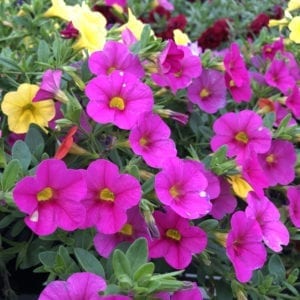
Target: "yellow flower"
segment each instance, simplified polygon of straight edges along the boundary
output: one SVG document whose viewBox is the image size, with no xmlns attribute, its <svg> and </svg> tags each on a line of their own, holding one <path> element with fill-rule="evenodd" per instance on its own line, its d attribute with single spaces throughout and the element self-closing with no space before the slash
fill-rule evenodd
<svg viewBox="0 0 300 300">
<path fill-rule="evenodd" d="M 291 31 L 289 36 L 290 40 L 291 40 L 296 43 L 300 43 L 300 16 L 297 16 L 293 18 L 289 24 L 288 27 L 290 30 Z"/>
<path fill-rule="evenodd" d="M 247 181 L 246 181 L 238 174 L 239 175 L 234 175 L 228 176 L 228 179 L 227 179 L 232 186 L 232 188 L 235 194 L 241 198 L 244 199 L 246 198 L 248 193 L 251 191 L 253 191 L 252 187 L 249 185 Z"/>
<path fill-rule="evenodd" d="M 292 11 L 300 8 L 300 0 L 290 0 L 288 4 L 288 8 L 287 9 L 288 11 Z"/>
<path fill-rule="evenodd" d="M 44 14 L 45 17 L 58 17 L 65 20 L 69 21 L 70 20 L 73 13 L 74 7 L 66 5 L 64 1 L 65 0 L 52 0 L 52 5 Z"/>
<path fill-rule="evenodd" d="M 268 27 L 273 27 L 277 26 L 282 27 L 288 24 L 288 19 L 284 18 L 279 20 L 273 19 L 269 20 Z"/>
<path fill-rule="evenodd" d="M 1 105 L 2 112 L 8 117 L 8 125 L 10 130 L 15 133 L 19 134 L 27 132 L 31 123 L 37 124 L 39 126 L 43 128 L 48 126 L 49 121 L 54 118 L 55 114 L 55 108 L 53 100 L 46 100 L 35 102 L 31 102 L 39 88 L 37 85 L 34 85 L 25 83 L 20 85 L 16 91 L 9 92 L 5 94 L 4 98 Z"/>
<path fill-rule="evenodd" d="M 187 34 L 183 33 L 180 29 L 176 29 L 173 31 L 175 43 L 178 45 L 188 45 L 189 42 L 190 44 L 190 40 Z"/>
</svg>

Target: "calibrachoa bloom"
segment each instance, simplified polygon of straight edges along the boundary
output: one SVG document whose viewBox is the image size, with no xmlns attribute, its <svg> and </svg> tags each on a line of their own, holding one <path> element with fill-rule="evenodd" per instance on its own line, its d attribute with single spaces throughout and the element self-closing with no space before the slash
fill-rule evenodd
<svg viewBox="0 0 300 300">
<path fill-rule="evenodd" d="M 160 238 L 150 241 L 149 246 L 149 252 L 150 258 L 158 258 L 163 257 L 169 265 L 176 269 L 182 269 L 187 267 L 191 263 L 193 254 L 197 254 L 201 252 L 206 248 L 207 242 L 207 237 L 204 231 L 198 227 L 190 225 L 188 220 L 181 217 L 171 210 L 167 210 L 166 214 L 158 211 L 153 213 L 160 232 Z"/>
<path fill-rule="evenodd" d="M 176 158 L 169 159 L 168 164 L 164 165 L 162 169 L 155 177 L 155 191 L 160 201 L 169 207 L 182 217 L 190 219 L 194 219 L 207 214 L 211 209 L 211 204 L 209 200 L 209 197 L 206 191 L 208 182 L 205 176 L 198 166 L 193 161 Z"/>
<path fill-rule="evenodd" d="M 17 91 L 8 92 L 4 96 L 1 106 L 2 112 L 7 115 L 8 119 L 8 125 L 10 130 L 15 133 L 19 134 L 27 132 L 31 123 L 37 124 L 39 126 L 44 129 L 48 126 L 49 121 L 54 118 L 55 114 L 55 108 L 53 100 L 46 100 L 37 102 L 33 102 L 33 98 L 39 89 L 40 88 L 36 85 L 24 83 L 18 87 Z"/>
<path fill-rule="evenodd" d="M 199 108 L 208 113 L 214 113 L 225 106 L 226 102 L 226 88 L 225 83 L 224 76 L 221 72 L 213 70 L 204 69 L 199 77 L 194 79 L 191 85 L 187 89 L 187 93 L 189 100 L 193 103 L 198 104 Z"/>
<path fill-rule="evenodd" d="M 193 283 L 191 288 L 187 289 L 184 289 L 177 291 L 173 294 L 171 299 L 174 300 L 202 300 L 203 298 L 200 289 L 197 285 L 196 283 Z"/>
<path fill-rule="evenodd" d="M 236 156 L 242 160 L 246 157 L 253 151 L 257 153 L 264 153 L 268 151 L 271 145 L 271 134 L 270 130 L 263 126 L 263 120 L 256 112 L 248 110 L 243 110 L 236 113 L 230 112 L 225 114 L 216 120 L 213 125 L 213 129 L 216 134 L 211 140 L 211 146 L 213 151 L 215 151 L 225 144 L 228 148 L 227 156 L 231 157 Z"/>
<path fill-rule="evenodd" d="M 255 219 L 258 223 L 260 227 L 262 234 L 264 243 L 271 249 L 276 252 L 280 252 L 282 249 L 282 245 L 287 245 L 289 241 L 289 234 L 288 230 L 285 226 L 280 220 L 280 214 L 278 210 L 274 204 L 266 197 L 258 197 L 254 192 L 249 192 L 247 199 L 247 203 L 248 205 L 245 211 L 247 217 L 251 219 Z"/>
<path fill-rule="evenodd" d="M 292 90 L 290 94 L 288 96 L 285 103 L 289 110 L 291 110 L 291 111 L 296 118 L 300 118 L 300 100 L 299 102 L 300 96 L 300 91 L 298 86 L 296 85 L 295 85 Z"/>
<path fill-rule="evenodd" d="M 264 172 L 268 179 L 270 186 L 273 186 L 277 184 L 287 185 L 293 181 L 295 177 L 295 167 L 297 159 L 296 151 L 293 144 L 291 142 L 282 140 L 273 140 L 270 149 L 266 153 L 258 155 L 258 158 Z"/>
<path fill-rule="evenodd" d="M 237 279 L 241 282 L 246 282 L 251 279 L 253 271 L 262 267 L 266 261 L 267 255 L 266 250 L 262 242 L 262 233 L 259 225 L 255 219 L 248 218 L 244 212 L 238 211 L 231 216 L 231 230 L 229 231 L 226 243 L 226 253 L 233 265 Z"/>
<path fill-rule="evenodd" d="M 39 235 L 47 235 L 52 234 L 58 227 L 67 231 L 72 231 L 78 228 L 85 218 L 85 209 L 81 201 L 86 195 L 86 184 L 81 171 L 77 170 L 68 169 L 63 161 L 55 159 L 48 159 L 41 162 L 38 166 L 34 177 L 28 176 L 20 180 L 16 185 L 13 191 L 13 198 L 18 208 L 27 215 L 25 218 L 25 222 L 32 231 Z"/>
<path fill-rule="evenodd" d="M 91 72 L 96 75 L 108 75 L 115 70 L 129 72 L 133 74 L 139 78 L 143 77 L 145 72 L 138 57 L 130 52 L 127 46 L 121 43 L 114 41 L 107 41 L 102 51 L 97 51 L 92 53 L 88 60 L 88 65 Z"/>
<path fill-rule="evenodd" d="M 150 166 L 155 168 L 159 168 L 163 166 L 165 161 L 172 157 L 176 157 L 177 153 L 176 147 L 174 141 L 170 138 L 171 132 L 168 126 L 159 116 L 149 112 L 141 115 L 136 124 L 132 129 L 130 133 L 129 138 L 130 145 L 134 153 L 142 156 L 146 163 Z"/>
<path fill-rule="evenodd" d="M 99 159 L 92 162 L 87 168 L 85 176 L 87 183 L 88 192 L 83 202 L 87 210 L 86 221 L 80 226 L 84 228 L 95 225 L 99 232 L 106 234 L 113 234 L 119 232 L 126 223 L 127 219 L 126 211 L 132 207 L 136 206 L 139 202 L 142 194 L 141 187 L 137 179 L 131 175 L 127 174 L 120 174 L 117 165 L 107 160 Z"/>
<path fill-rule="evenodd" d="M 100 75 L 88 82 L 85 92 L 90 101 L 87 106 L 87 114 L 95 121 L 102 124 L 111 123 L 122 129 L 131 129 L 135 124 L 140 115 L 144 112 L 151 111 L 153 106 L 154 101 L 151 89 L 145 84 L 139 81 L 137 77 L 129 73 L 121 71 L 115 71 L 108 76 Z"/>
<path fill-rule="evenodd" d="M 130 208 L 127 212 L 127 219 L 126 224 L 122 227 L 120 231 L 114 234 L 104 234 L 99 232 L 95 235 L 94 242 L 95 247 L 98 253 L 107 259 L 116 246 L 122 242 L 126 241 L 131 243 L 135 241 L 137 238 L 142 237 L 149 238 L 148 228 L 147 227 L 145 221 L 140 212 L 139 207 L 135 206 L 136 207 Z"/>
<path fill-rule="evenodd" d="M 290 218 L 292 223 L 298 228 L 300 228 L 300 203 L 299 199 L 300 195 L 300 190 L 299 186 L 290 186 L 287 191 L 287 196 L 289 201 L 288 208 Z"/>
</svg>

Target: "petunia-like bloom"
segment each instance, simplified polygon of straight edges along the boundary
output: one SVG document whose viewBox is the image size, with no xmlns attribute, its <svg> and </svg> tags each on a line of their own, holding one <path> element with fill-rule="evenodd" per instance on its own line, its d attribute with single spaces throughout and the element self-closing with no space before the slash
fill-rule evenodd
<svg viewBox="0 0 300 300">
<path fill-rule="evenodd" d="M 289 38 L 294 42 L 298 44 L 300 43 L 300 16 L 295 16 L 290 22 L 288 26 L 288 27 L 290 31 Z"/>
<path fill-rule="evenodd" d="M 193 79 L 192 83 L 187 89 L 187 94 L 190 101 L 198 105 L 200 109 L 208 113 L 214 113 L 225 106 L 226 102 L 226 88 L 225 83 L 224 76 L 220 71 L 204 69 L 201 74 L 200 77 Z"/>
<path fill-rule="evenodd" d="M 196 283 L 192 283 L 192 287 L 188 289 L 182 289 L 178 291 L 174 292 L 171 299 L 174 300 L 201 300 L 203 299 L 202 294 L 199 287 L 198 287 Z"/>
<path fill-rule="evenodd" d="M 280 252 L 282 249 L 282 245 L 288 245 L 289 241 L 289 234 L 288 230 L 284 224 L 280 220 L 280 214 L 278 210 L 274 204 L 266 197 L 258 197 L 254 192 L 250 192 L 247 197 L 247 203 L 248 205 L 245 211 L 247 217 L 251 219 L 255 219 L 259 225 L 262 233 L 264 243 L 271 249 L 276 252 Z"/>
<path fill-rule="evenodd" d="M 290 183 L 294 180 L 295 176 L 295 167 L 297 159 L 296 151 L 293 144 L 291 142 L 283 140 L 273 140 L 270 149 L 266 153 L 258 155 L 258 158 L 264 172 L 268 179 L 270 186 L 274 186 L 277 184 L 286 185 Z"/>
<path fill-rule="evenodd" d="M 74 11 L 74 7 L 65 4 L 64 0 L 51 0 L 52 4 L 52 5 L 44 14 L 45 17 L 58 17 L 65 20 L 70 20 L 71 16 Z"/>
<path fill-rule="evenodd" d="M 121 71 L 115 71 L 108 76 L 99 75 L 88 83 L 86 87 L 85 92 L 90 101 L 87 106 L 87 114 L 95 121 L 102 124 L 111 123 L 122 129 L 131 129 L 135 124 L 141 113 L 151 111 L 154 103 L 152 91 L 149 86 L 139 81 L 139 80 L 135 75 Z"/>
<path fill-rule="evenodd" d="M 49 69 L 43 74 L 42 81 L 40 85 L 40 87 L 38 91 L 33 99 L 33 102 L 48 99 L 54 99 L 59 101 L 65 103 L 69 100 L 68 99 L 64 92 L 60 89 L 61 78 L 63 72 L 60 70 L 53 70 Z"/>
<path fill-rule="evenodd" d="M 298 186 L 290 186 L 287 191 L 287 197 L 289 201 L 288 208 L 289 216 L 291 221 L 295 227 L 300 228 L 300 203 L 299 199 L 300 195 L 300 187 Z"/>
<path fill-rule="evenodd" d="M 285 94 L 294 87 L 295 83 L 294 79 L 290 74 L 289 68 L 287 67 L 286 63 L 282 60 L 277 59 L 273 59 L 273 60 L 270 65 L 265 74 L 265 80 L 268 85 L 272 87 L 274 87 L 278 89 L 284 94 Z"/>
<path fill-rule="evenodd" d="M 258 222 L 254 219 L 248 218 L 244 212 L 238 211 L 231 216 L 231 228 L 228 234 L 226 242 L 226 253 L 234 268 L 237 280 L 243 283 L 247 282 L 251 279 L 253 271 L 262 267 L 266 261 L 267 255 L 266 250 L 262 242 L 262 233 Z"/>
<path fill-rule="evenodd" d="M 273 60 L 277 52 L 281 52 L 281 54 L 284 50 L 284 47 L 283 38 L 281 38 L 277 40 L 270 44 L 267 44 L 263 46 L 262 50 L 262 54 L 265 59 L 268 59 Z"/>
<path fill-rule="evenodd" d="M 170 138 L 171 132 L 170 128 L 168 126 L 159 116 L 149 112 L 141 115 L 136 124 L 132 129 L 130 133 L 129 138 L 130 145 L 134 153 L 142 156 L 146 163 L 150 166 L 156 168 L 161 168 L 164 164 L 165 161 L 171 158 L 176 157 L 177 153 L 176 146 L 173 140 Z"/>
<path fill-rule="evenodd" d="M 33 123 L 39 126 L 44 129 L 48 126 L 49 121 L 54 118 L 55 114 L 55 108 L 53 100 L 46 100 L 35 103 L 32 101 L 35 95 L 39 88 L 37 85 L 23 83 L 18 87 L 17 91 L 12 91 L 5 94 L 1 105 L 1 109 L 4 114 L 8 116 L 8 125 L 10 130 L 15 133 L 19 134 L 26 133 L 29 129 L 30 124 Z"/>
<path fill-rule="evenodd" d="M 159 200 L 164 204 L 168 206 L 178 214 L 184 218 L 193 219 L 206 215 L 211 209 L 211 204 L 209 200 L 209 197 L 206 191 L 208 183 L 204 174 L 196 164 L 191 160 L 185 160 L 177 158 L 171 158 L 168 162 L 155 177 L 155 191 Z"/>
<path fill-rule="evenodd" d="M 137 55 L 132 54 L 129 50 L 127 46 L 121 43 L 114 41 L 107 41 L 102 51 L 97 51 L 92 53 L 88 60 L 88 65 L 91 72 L 96 75 L 108 75 L 115 70 L 129 72 L 133 74 L 139 78 L 143 77 L 145 72 Z"/>
<path fill-rule="evenodd" d="M 151 75 L 152 80 L 158 85 L 164 87 L 169 87 L 174 94 L 179 89 L 188 87 L 191 83 L 193 78 L 197 77 L 201 74 L 202 68 L 200 58 L 192 54 L 191 50 L 185 46 L 177 46 L 173 40 L 168 40 L 168 43 L 165 49 L 163 50 L 158 59 L 158 72 Z"/>
<path fill-rule="evenodd" d="M 176 269 L 184 269 L 191 263 L 193 254 L 197 254 L 201 252 L 206 248 L 207 242 L 207 237 L 204 231 L 198 227 L 190 225 L 188 220 L 181 217 L 171 210 L 167 210 L 166 214 L 155 210 L 154 214 L 155 220 L 160 232 L 160 239 L 155 239 L 149 242 L 149 254 L 150 258 L 158 258 L 163 257 L 169 265 Z"/>
<path fill-rule="evenodd" d="M 92 162 L 88 167 L 86 171 L 87 190 L 87 195 L 83 201 L 87 211 L 85 222 L 81 226 L 81 228 L 86 228 L 91 226 L 95 226 L 99 232 L 106 234 L 114 234 L 120 231 L 127 221 L 127 210 L 137 205 L 141 198 L 142 192 L 141 187 L 137 179 L 131 175 L 119 173 L 118 166 L 109 161 L 103 159 L 99 159 Z"/>
<path fill-rule="evenodd" d="M 299 102 L 300 96 L 300 90 L 298 86 L 296 85 L 295 85 L 292 90 L 290 94 L 288 96 L 285 103 L 286 105 L 291 111 L 296 118 L 300 118 L 300 100 Z"/>
<path fill-rule="evenodd" d="M 258 114 L 253 111 L 247 110 L 243 110 L 236 113 L 230 112 L 225 114 L 216 120 L 213 125 L 213 129 L 216 134 L 211 140 L 211 147 L 213 151 L 215 151 L 225 144 L 228 148 L 227 156 L 231 157 L 235 156 L 239 159 L 245 159 L 253 150 L 257 153 L 264 153 L 268 151 L 271 145 L 271 141 L 272 137 L 269 129 L 263 127 L 263 120 Z"/>
<path fill-rule="evenodd" d="M 39 235 L 47 235 L 51 234 L 58 228 L 68 231 L 72 231 L 78 228 L 85 218 L 85 209 L 81 201 L 86 195 L 86 184 L 81 171 L 77 170 L 68 169 L 63 161 L 55 159 L 46 159 L 39 164 L 34 177 L 28 176 L 20 180 L 16 185 L 13 191 L 13 198 L 19 210 L 26 213 L 25 222 L 32 231 Z"/>
<path fill-rule="evenodd" d="M 140 237 L 144 237 L 148 240 L 150 238 L 147 226 L 144 219 L 141 214 L 138 206 L 130 208 L 127 212 L 127 219 L 126 224 L 122 227 L 120 231 L 114 234 L 104 234 L 99 232 L 95 235 L 94 242 L 95 247 L 98 253 L 103 257 L 108 258 L 111 253 L 115 248 L 119 244 L 126 241 L 131 243 L 135 240 Z"/>
</svg>

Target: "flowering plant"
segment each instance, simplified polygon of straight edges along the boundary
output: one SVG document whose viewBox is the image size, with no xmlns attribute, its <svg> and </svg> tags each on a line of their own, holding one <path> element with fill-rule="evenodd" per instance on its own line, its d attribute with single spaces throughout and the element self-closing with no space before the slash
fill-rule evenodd
<svg viewBox="0 0 300 300">
<path fill-rule="evenodd" d="M 0 2 L 0 46 L 0 96 L 1 101 L 0 176 L 1 195 L 0 204 L 0 270 L 4 288 L 1 295 L 4 299 L 18 299 L 21 282 L 13 273 L 37 278 L 37 286 L 26 291 L 37 293 L 37 299 L 220 299 L 300 299 L 299 259 L 300 197 L 299 172 L 300 103 L 299 28 L 299 1 L 263 1 L 248 10 L 242 22 L 236 16 L 248 2 L 238 1 L 159 1 L 75 1 L 53 0 L 48 2 L 31 1 Z M 215 15 L 207 13 L 216 8 Z"/>
</svg>

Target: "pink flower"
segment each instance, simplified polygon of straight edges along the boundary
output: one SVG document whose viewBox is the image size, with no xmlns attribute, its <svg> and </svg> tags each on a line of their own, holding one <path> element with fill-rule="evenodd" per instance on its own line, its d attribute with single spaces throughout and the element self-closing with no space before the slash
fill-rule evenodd
<svg viewBox="0 0 300 300">
<path fill-rule="evenodd" d="M 286 94 L 289 90 L 293 88 L 295 84 L 295 80 L 294 79 L 290 74 L 290 72 L 286 64 L 283 60 L 274 59 L 271 63 L 265 74 L 265 80 L 268 85 L 274 87 L 278 89 L 284 94 Z"/>
<path fill-rule="evenodd" d="M 160 238 L 150 241 L 149 246 L 149 252 L 150 258 L 156 258 L 163 257 L 169 265 L 176 269 L 184 269 L 191 263 L 193 254 L 197 254 L 203 251 L 207 244 L 207 237 L 204 231 L 198 227 L 190 225 L 188 220 L 179 216 L 174 212 L 168 209 L 166 214 L 155 210 L 154 214 L 155 220 L 160 232 Z"/>
<path fill-rule="evenodd" d="M 175 292 L 172 297 L 172 300 L 202 300 L 203 298 L 200 289 L 197 285 L 196 283 L 192 283 L 192 287 L 188 289 L 183 289 Z"/>
<path fill-rule="evenodd" d="M 243 110 L 236 113 L 230 112 L 225 114 L 216 120 L 213 125 L 213 129 L 216 134 L 211 140 L 211 147 L 213 151 L 215 151 L 225 144 L 228 148 L 227 156 L 231 157 L 235 156 L 239 159 L 244 160 L 253 150 L 257 153 L 264 153 L 269 150 L 271 143 L 271 134 L 270 130 L 264 127 L 262 119 L 258 114 L 253 111 L 247 110 Z"/>
<path fill-rule="evenodd" d="M 139 81 L 137 77 L 129 73 L 125 73 L 122 71 L 115 71 L 108 76 L 99 75 L 88 83 L 85 91 L 87 96 L 90 100 L 87 106 L 87 114 L 95 121 L 102 124 L 111 123 L 122 129 L 131 129 L 135 124 L 140 115 L 144 112 L 151 111 L 154 103 L 152 91 L 147 85 Z"/>
<path fill-rule="evenodd" d="M 52 234 L 58 227 L 67 231 L 72 231 L 78 228 L 80 224 L 84 221 L 85 215 L 85 209 L 81 202 L 86 195 L 86 185 L 81 171 L 68 169 L 63 161 L 55 159 L 46 159 L 39 164 L 34 177 L 28 176 L 19 181 L 16 185 L 13 191 L 13 197 L 17 206 L 22 212 L 26 213 L 25 222 L 32 231 L 39 235 L 47 235 Z"/>
<path fill-rule="evenodd" d="M 300 194 L 300 187 L 298 186 L 294 187 L 293 185 L 293 187 L 289 187 L 287 191 L 287 195 L 289 202 L 288 208 L 289 214 L 291 221 L 295 227 L 300 228 L 300 200 L 299 202 Z"/>
<path fill-rule="evenodd" d="M 173 11 L 174 9 L 174 5 L 170 2 L 167 0 L 158 0 L 158 5 L 163 7 L 165 9 L 169 11 Z"/>
<path fill-rule="evenodd" d="M 282 245 L 287 245 L 289 242 L 289 233 L 287 229 L 284 224 L 280 220 L 280 214 L 278 210 L 274 204 L 266 197 L 258 197 L 254 192 L 250 192 L 247 197 L 247 201 L 248 205 L 245 212 L 247 217 L 251 219 L 255 219 L 258 223 L 260 227 L 262 234 L 264 243 L 271 249 L 276 252 L 280 252 L 282 249 Z"/>
<path fill-rule="evenodd" d="M 289 184 L 294 180 L 295 176 L 295 167 L 297 159 L 296 151 L 292 143 L 288 141 L 280 140 L 273 140 L 270 149 L 266 153 L 258 155 L 258 158 L 264 172 L 268 179 L 270 186 L 274 186 L 278 184 L 285 185 Z"/>
<path fill-rule="evenodd" d="M 104 234 L 100 232 L 97 233 L 94 239 L 94 244 L 97 251 L 102 257 L 108 258 L 111 253 L 117 245 L 124 241 L 131 242 L 140 237 L 150 238 L 149 237 L 147 226 L 144 219 L 140 214 L 139 207 L 135 206 L 136 207 L 130 208 L 127 212 L 127 219 L 126 224 L 122 227 L 120 231 L 114 234 Z"/>
<path fill-rule="evenodd" d="M 168 164 L 164 165 L 162 169 L 155 177 L 155 191 L 160 201 L 164 204 L 168 206 L 178 214 L 184 218 L 195 219 L 208 213 L 212 207 L 208 196 L 205 190 L 207 189 L 207 180 L 204 174 L 194 162 L 190 160 L 184 160 L 177 158 L 173 158 L 168 160 Z"/>
<path fill-rule="evenodd" d="M 300 91 L 298 86 L 296 85 L 295 85 L 286 100 L 286 105 L 291 111 L 296 118 L 300 118 Z"/>
<path fill-rule="evenodd" d="M 131 53 L 126 45 L 115 41 L 107 41 L 102 51 L 97 51 L 92 53 L 88 60 L 88 65 L 91 72 L 96 75 L 108 75 L 115 70 L 117 70 L 131 73 L 139 78 L 143 77 L 145 72 L 139 60 L 138 56 Z"/>
<path fill-rule="evenodd" d="M 262 242 L 262 233 L 259 225 L 256 220 L 248 218 L 244 212 L 238 211 L 232 215 L 231 222 L 231 229 L 228 235 L 226 243 L 226 253 L 229 259 L 232 263 L 236 274 L 237 280 L 244 283 L 251 279 L 253 270 L 261 268 L 265 263 L 267 255 L 266 250 Z"/>
<path fill-rule="evenodd" d="M 282 52 L 284 51 L 284 47 L 283 38 L 280 38 L 280 39 L 273 42 L 274 43 L 264 45 L 262 49 L 262 53 L 264 58 L 267 59 L 273 60 L 277 52 Z"/>
<path fill-rule="evenodd" d="M 235 197 L 233 196 L 232 192 L 231 187 L 227 181 L 223 178 L 219 176 L 220 189 L 220 193 L 217 198 L 215 198 L 211 200 L 212 204 L 212 208 L 210 212 L 210 213 L 214 218 L 219 220 L 223 218 L 226 214 L 228 214 L 232 213 L 235 209 L 237 205 L 237 201 Z"/>
<path fill-rule="evenodd" d="M 168 40 L 168 43 L 166 47 L 162 52 L 159 57 L 158 61 L 158 65 L 159 71 L 151 75 L 152 80 L 158 85 L 164 87 L 170 87 L 171 91 L 175 94 L 178 89 L 187 88 L 191 83 L 193 78 L 197 77 L 201 74 L 202 68 L 200 58 L 196 56 L 194 56 L 189 48 L 185 46 L 177 46 L 172 40 Z"/>
<path fill-rule="evenodd" d="M 88 191 L 86 197 L 83 202 L 87 210 L 86 220 L 81 227 L 84 228 L 95 225 L 99 232 L 106 234 L 113 234 L 119 232 L 126 223 L 127 219 L 127 210 L 135 206 L 139 203 L 142 194 L 141 187 L 137 179 L 129 174 L 120 174 L 117 166 L 111 162 L 103 159 L 99 159 L 92 162 L 86 170 L 86 178 Z"/>
<path fill-rule="evenodd" d="M 171 131 L 168 126 L 159 116 L 149 112 L 141 115 L 136 124 L 132 129 L 130 133 L 129 138 L 130 145 L 134 153 L 142 156 L 146 163 L 150 166 L 155 168 L 159 168 L 163 166 L 165 161 L 170 158 L 176 157 L 177 153 L 175 144 L 171 138 L 170 139 Z"/>
<path fill-rule="evenodd" d="M 210 70 L 204 69 L 199 77 L 194 79 L 191 85 L 188 87 L 187 92 L 188 97 L 191 102 L 197 104 L 199 108 L 208 113 L 214 113 L 225 106 L 226 102 L 226 88 L 225 84 L 224 75 L 220 72 L 214 70 Z"/>
</svg>

